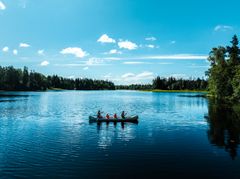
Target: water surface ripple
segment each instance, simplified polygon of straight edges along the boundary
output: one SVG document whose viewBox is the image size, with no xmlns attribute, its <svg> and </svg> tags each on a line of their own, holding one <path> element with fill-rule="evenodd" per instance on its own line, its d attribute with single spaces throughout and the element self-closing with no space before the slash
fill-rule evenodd
<svg viewBox="0 0 240 179">
<path fill-rule="evenodd" d="M 159 93 L 128 91 L 62 91 L 60 92 L 30 92 L 26 93 L 18 92 L 5 93 L 1 91 L 0 100 L 0 178 L 99 178 L 172 178 L 182 177 L 189 178 L 208 177 L 215 178 L 240 178 L 240 159 L 237 139 L 231 139 L 232 147 L 223 142 L 222 146 L 217 142 L 219 138 L 225 140 L 226 136 L 218 136 L 219 129 L 229 132 L 228 128 L 224 128 L 217 122 L 211 122 L 211 117 L 206 118 L 209 114 L 209 101 L 204 98 L 185 97 L 177 93 Z M 89 124 L 88 116 L 94 114 L 98 109 L 111 114 L 125 110 L 128 114 L 139 115 L 140 124 L 108 124 Z M 235 130 L 235 136 L 239 138 L 239 130 Z"/>
</svg>

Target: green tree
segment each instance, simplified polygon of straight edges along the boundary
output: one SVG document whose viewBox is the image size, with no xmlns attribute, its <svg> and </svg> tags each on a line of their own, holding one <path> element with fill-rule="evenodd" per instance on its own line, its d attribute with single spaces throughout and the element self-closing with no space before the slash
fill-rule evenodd
<svg viewBox="0 0 240 179">
<path fill-rule="evenodd" d="M 29 88 L 29 77 L 28 68 L 26 67 L 24 67 L 23 72 L 23 77 L 22 81 L 23 85 L 23 89 L 26 90 Z"/>
</svg>

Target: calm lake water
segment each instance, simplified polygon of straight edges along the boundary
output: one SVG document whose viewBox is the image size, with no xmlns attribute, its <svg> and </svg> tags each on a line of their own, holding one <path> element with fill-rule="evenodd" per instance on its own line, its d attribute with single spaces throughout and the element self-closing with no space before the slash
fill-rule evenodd
<svg viewBox="0 0 240 179">
<path fill-rule="evenodd" d="M 239 147 L 240 125 L 239 113 L 234 111 L 238 108 L 228 109 L 222 108 L 217 104 L 210 102 L 206 98 L 188 97 L 197 93 L 159 93 L 128 91 L 61 91 L 59 92 L 0 93 L 0 178 L 79 178 L 155 178 L 199 178 L 203 177 L 214 178 L 240 178 L 240 151 Z M 100 125 L 88 123 L 88 116 L 96 113 L 98 109 L 111 114 L 124 110 L 132 115 L 139 114 L 139 124 L 104 124 Z"/>
</svg>

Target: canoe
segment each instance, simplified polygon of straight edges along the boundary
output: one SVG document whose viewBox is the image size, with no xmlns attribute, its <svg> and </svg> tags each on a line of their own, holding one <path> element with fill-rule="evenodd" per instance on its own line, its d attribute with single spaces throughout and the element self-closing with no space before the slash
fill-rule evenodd
<svg viewBox="0 0 240 179">
<path fill-rule="evenodd" d="M 89 121 L 90 123 L 101 122 L 125 122 L 138 123 L 138 116 L 136 115 L 137 116 L 126 117 L 125 119 L 119 118 L 115 119 L 117 118 L 109 118 L 111 119 L 103 118 L 98 118 L 93 116 L 89 116 Z"/>
</svg>

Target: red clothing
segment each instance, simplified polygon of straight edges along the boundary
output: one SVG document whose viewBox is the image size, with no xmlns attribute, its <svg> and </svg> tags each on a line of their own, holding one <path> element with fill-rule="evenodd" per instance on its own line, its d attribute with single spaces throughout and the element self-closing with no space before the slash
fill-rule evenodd
<svg viewBox="0 0 240 179">
<path fill-rule="evenodd" d="M 117 114 L 114 114 L 114 118 L 116 119 L 117 118 Z"/>
<path fill-rule="evenodd" d="M 107 114 L 106 117 L 108 119 L 111 117 Z"/>
</svg>

